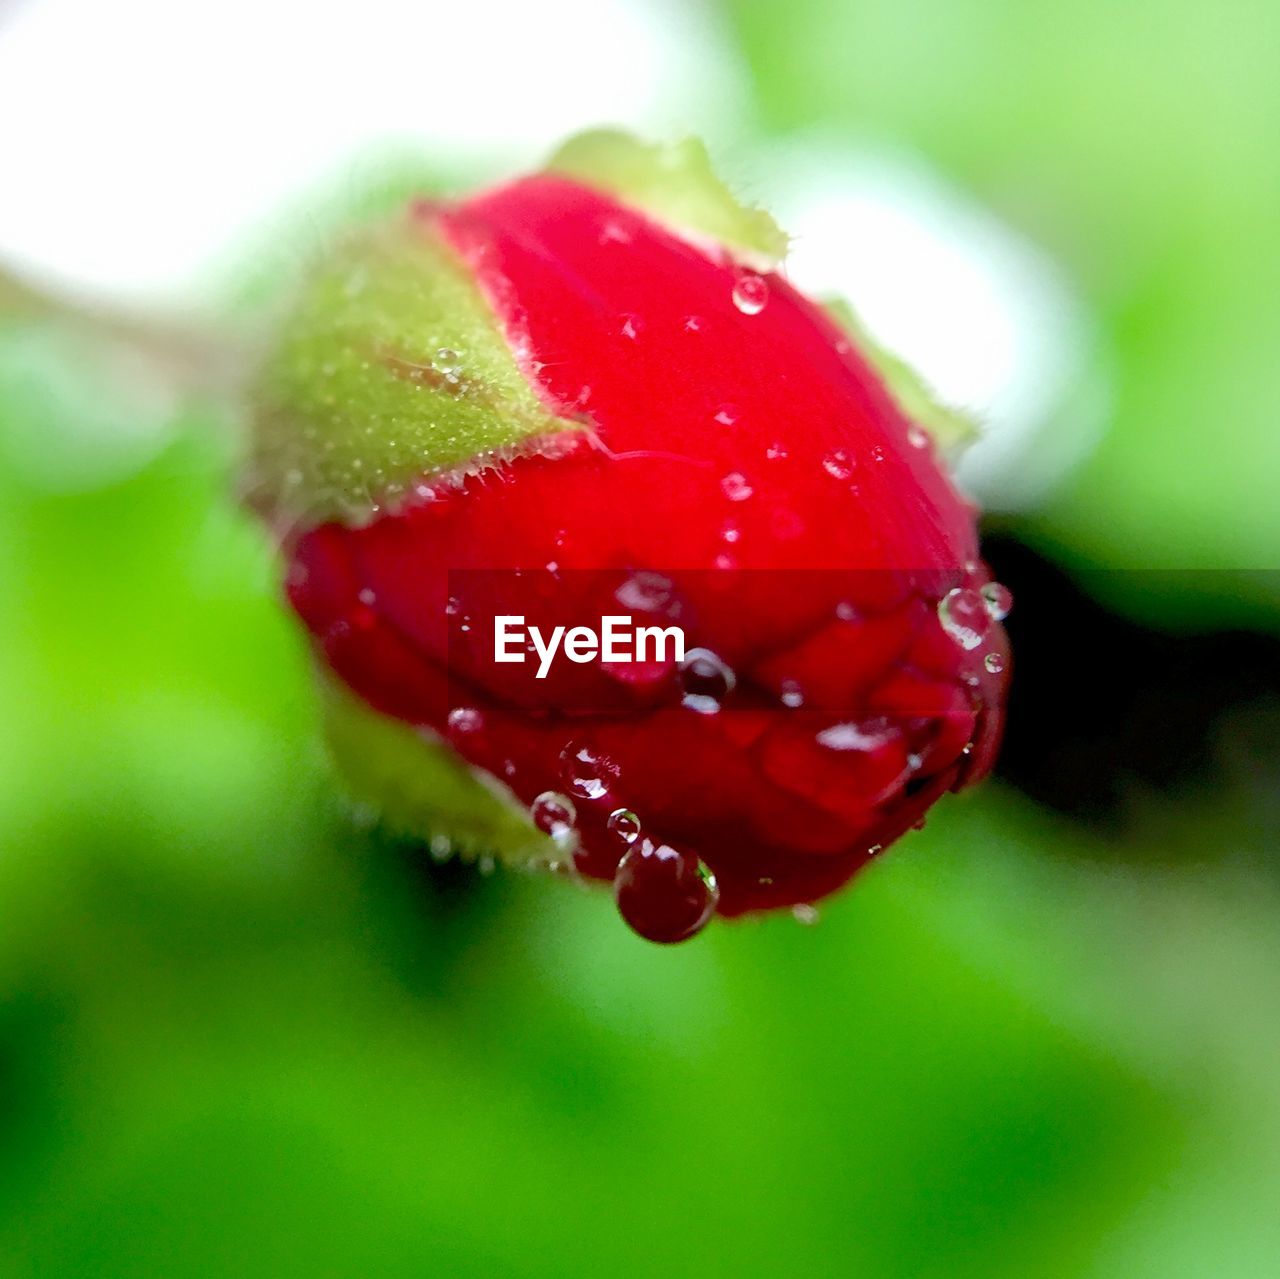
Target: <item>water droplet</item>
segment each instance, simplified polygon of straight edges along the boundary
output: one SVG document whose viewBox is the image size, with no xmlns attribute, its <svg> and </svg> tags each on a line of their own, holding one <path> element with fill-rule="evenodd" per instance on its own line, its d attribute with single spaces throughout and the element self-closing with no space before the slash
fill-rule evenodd
<svg viewBox="0 0 1280 1279">
<path fill-rule="evenodd" d="M 827 454 L 822 461 L 823 469 L 833 478 L 841 481 L 848 480 L 852 476 L 856 468 L 856 462 L 849 452 L 839 448 Z"/>
<path fill-rule="evenodd" d="M 739 502 L 750 498 L 754 492 L 754 488 L 744 475 L 739 472 L 731 472 L 722 478 L 721 487 L 725 495 L 730 501 Z"/>
<path fill-rule="evenodd" d="M 744 270 L 739 272 L 735 280 L 732 297 L 734 304 L 741 313 L 748 315 L 755 315 L 761 312 L 767 304 L 769 296 L 769 287 L 767 281 L 761 276 L 754 272 Z"/>
<path fill-rule="evenodd" d="M 571 794 L 584 799 L 599 799 L 605 795 L 616 781 L 620 771 L 616 762 L 590 745 L 571 741 L 560 753 L 560 776 Z"/>
<path fill-rule="evenodd" d="M 620 331 L 623 337 L 632 340 L 637 339 L 643 329 L 643 323 L 639 317 L 633 314 L 624 315 Z"/>
<path fill-rule="evenodd" d="M 798 904 L 792 907 L 792 915 L 798 923 L 807 926 L 814 926 L 820 921 L 819 911 L 812 904 Z"/>
<path fill-rule="evenodd" d="M 459 613 L 461 606 L 460 602 L 457 597 L 450 596 L 447 600 L 445 606 L 445 613 L 449 616 L 455 616 Z"/>
<path fill-rule="evenodd" d="M 557 842 L 563 843 L 571 837 L 576 821 L 576 810 L 572 801 L 565 795 L 552 791 L 546 791 L 537 796 L 529 809 L 534 825 Z"/>
<path fill-rule="evenodd" d="M 914 448 L 923 449 L 930 445 L 930 436 L 919 424 L 912 423 L 908 425 L 907 436 L 908 443 Z"/>
<path fill-rule="evenodd" d="M 722 541 L 732 544 L 737 543 L 740 539 L 741 531 L 737 525 L 731 522 L 727 522 L 722 526 L 721 537 Z"/>
<path fill-rule="evenodd" d="M 684 706 L 702 713 L 715 713 L 724 699 L 736 686 L 736 676 L 732 669 L 715 653 L 705 648 L 693 648 L 687 653 L 680 670 Z"/>
<path fill-rule="evenodd" d="M 870 452 L 872 460 L 877 463 L 883 463 L 886 455 L 884 447 L 878 444 L 873 446 Z"/>
<path fill-rule="evenodd" d="M 740 413 L 737 407 L 731 404 L 725 404 L 720 406 L 714 417 L 714 421 L 724 426 L 734 426 L 739 421 Z"/>
<path fill-rule="evenodd" d="M 981 643 L 992 622 L 984 598 L 978 592 L 968 588 L 954 588 L 938 603 L 938 615 L 944 629 L 963 649 L 972 650 Z"/>
<path fill-rule="evenodd" d="M 453 851 L 452 844 L 447 836 L 437 834 L 430 838 L 428 846 L 431 857 L 438 863 L 442 863 L 448 860 Z"/>
<path fill-rule="evenodd" d="M 784 682 L 780 697 L 780 699 L 784 706 L 794 709 L 803 705 L 805 700 L 803 692 L 799 685 L 791 681 Z"/>
<path fill-rule="evenodd" d="M 457 351 L 447 347 L 441 347 L 436 351 L 434 363 L 447 382 L 456 385 L 460 380 L 461 374 L 460 357 Z"/>
<path fill-rule="evenodd" d="M 887 719 L 877 717 L 858 722 L 845 722 L 834 724 L 816 734 L 816 741 L 821 747 L 837 752 L 870 752 L 878 749 L 893 740 L 898 731 Z"/>
<path fill-rule="evenodd" d="M 1011 610 L 1013 603 L 1012 593 L 1001 583 L 993 581 L 984 585 L 981 589 L 981 594 L 987 610 L 992 620 L 1001 621 L 1006 618 Z"/>
<path fill-rule="evenodd" d="M 629 229 L 613 219 L 609 219 L 602 226 L 598 238 L 598 243 L 604 245 L 612 243 L 623 244 L 630 244 L 633 238 Z"/>
<path fill-rule="evenodd" d="M 704 322 L 702 318 L 695 315 L 691 315 L 685 318 L 683 326 L 686 331 L 693 332 L 697 332 L 702 330 L 704 326 Z"/>
<path fill-rule="evenodd" d="M 460 706 L 453 709 L 449 712 L 447 719 L 447 728 L 450 736 L 459 737 L 478 732 L 483 726 L 483 716 L 479 710 L 471 707 Z"/>
<path fill-rule="evenodd" d="M 659 943 L 673 943 L 685 940 L 704 928 L 714 912 L 720 898 L 717 881 L 709 867 L 695 856 L 641 837 L 631 844 L 619 863 L 614 882 L 615 903 L 625 922 L 642 937 Z"/>
<path fill-rule="evenodd" d="M 883 845 L 879 843 L 873 843 L 867 848 L 868 855 L 873 856 L 883 851 Z"/>
<path fill-rule="evenodd" d="M 998 674 L 1003 672 L 1005 668 L 1005 662 L 1003 656 L 997 652 L 987 653 L 984 659 L 984 666 L 987 671 L 992 674 Z"/>
<path fill-rule="evenodd" d="M 629 576 L 617 589 L 614 597 L 620 605 L 634 612 L 643 612 L 674 618 L 680 613 L 680 599 L 675 585 L 669 577 L 652 571 L 640 571 Z"/>
<path fill-rule="evenodd" d="M 632 845 L 639 836 L 641 829 L 641 823 L 638 815 L 629 809 L 619 808 L 611 813 L 607 819 L 606 826 L 610 834 L 626 845 Z"/>
<path fill-rule="evenodd" d="M 376 594 L 372 588 L 364 587 L 358 593 L 357 598 L 359 602 L 367 607 L 372 607 L 376 602 Z"/>
</svg>

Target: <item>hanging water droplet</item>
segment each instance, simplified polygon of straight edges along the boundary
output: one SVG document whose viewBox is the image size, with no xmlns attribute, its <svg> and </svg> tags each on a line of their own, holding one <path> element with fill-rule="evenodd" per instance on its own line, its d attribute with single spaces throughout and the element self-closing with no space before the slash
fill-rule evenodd
<svg viewBox="0 0 1280 1279">
<path fill-rule="evenodd" d="M 732 296 L 734 304 L 741 313 L 748 315 L 755 315 L 761 312 L 767 304 L 769 296 L 769 287 L 767 281 L 761 276 L 754 272 L 744 270 L 739 272 L 735 280 Z"/>
<path fill-rule="evenodd" d="M 617 780 L 619 769 L 615 761 L 586 743 L 571 742 L 565 746 L 560 755 L 560 776 L 571 794 L 580 798 L 597 799 L 603 797 Z"/>
<path fill-rule="evenodd" d="M 938 606 L 938 616 L 945 631 L 964 649 L 971 650 L 980 645 L 991 624 L 991 618 L 982 595 L 970 588 L 955 588 L 940 600 Z"/>
<path fill-rule="evenodd" d="M 641 833 L 641 823 L 638 815 L 631 810 L 623 808 L 618 808 L 611 813 L 607 820 L 606 825 L 608 832 L 625 845 L 632 845 Z"/>
<path fill-rule="evenodd" d="M 822 463 L 824 471 L 833 478 L 841 481 L 848 480 L 853 474 L 856 468 L 856 461 L 849 452 L 843 449 L 837 449 L 827 454 L 823 459 Z"/>
<path fill-rule="evenodd" d="M 547 791 L 537 796 L 529 809 L 534 825 L 557 842 L 563 843 L 571 837 L 576 821 L 576 808 L 568 797 L 557 792 Z"/>
<path fill-rule="evenodd" d="M 1013 605 L 1013 599 L 1012 594 L 1007 587 L 998 582 L 992 581 L 984 585 L 981 589 L 981 594 L 988 612 L 993 621 L 1002 621 L 1007 617 Z"/>
<path fill-rule="evenodd" d="M 993 652 L 987 654 L 984 659 L 984 666 L 987 671 L 992 674 L 998 674 L 1003 672 L 1005 668 L 1005 664 L 1004 659 L 1000 653 Z"/>
<path fill-rule="evenodd" d="M 752 496 L 754 492 L 753 487 L 746 477 L 739 472 L 731 472 L 724 477 L 721 482 L 721 488 L 727 498 L 731 501 L 737 502 L 746 500 Z"/>
<path fill-rule="evenodd" d="M 706 864 L 694 856 L 641 837 L 631 844 L 619 863 L 614 882 L 615 903 L 625 922 L 642 937 L 659 943 L 675 943 L 693 936 L 709 921 L 718 904 L 719 890 L 715 875 Z"/>
</svg>

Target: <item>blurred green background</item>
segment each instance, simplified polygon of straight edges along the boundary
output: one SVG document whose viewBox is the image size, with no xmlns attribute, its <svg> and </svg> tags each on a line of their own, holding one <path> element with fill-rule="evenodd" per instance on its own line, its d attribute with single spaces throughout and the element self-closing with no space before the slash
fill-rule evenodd
<svg viewBox="0 0 1280 1279">
<path fill-rule="evenodd" d="M 953 799 L 806 927 L 787 917 L 712 928 L 694 944 L 664 951 L 630 937 L 603 895 L 560 884 L 441 867 L 364 827 L 342 803 L 320 748 L 304 645 L 277 603 L 271 551 L 231 498 L 231 445 L 220 417 L 187 410 L 159 448 L 82 429 L 104 413 L 73 343 L 14 315 L 0 332 L 0 1276 L 343 1276 L 657 1274 L 1265 1278 L 1280 1273 L 1280 899 L 1275 746 L 1217 724 L 1203 777 L 1171 794 L 1133 785 L 1124 820 L 1105 830 L 1038 805 L 1006 780 Z M 1160 624 L 1212 634 L 1228 626 L 1280 631 L 1280 603 L 1259 570 L 1280 561 L 1280 138 L 1280 7 L 1267 2 L 1026 5 L 1011 0 L 740 3 L 726 6 L 727 30 L 749 63 L 763 133 L 777 141 L 808 126 L 901 139 L 1059 258 L 1096 312 L 1115 391 L 1103 444 L 1040 508 L 1002 521 L 1001 531 L 1076 574 L 1102 565 L 1216 570 L 1153 582 Z M 1104 725 L 1112 709 L 1102 698 L 1071 713 Z M 1067 660 L 1106 663 L 1086 644 Z"/>
</svg>

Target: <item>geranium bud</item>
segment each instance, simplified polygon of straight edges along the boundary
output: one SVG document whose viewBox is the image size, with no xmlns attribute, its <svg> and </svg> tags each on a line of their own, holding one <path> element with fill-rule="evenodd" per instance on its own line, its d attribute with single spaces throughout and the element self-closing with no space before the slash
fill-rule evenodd
<svg viewBox="0 0 1280 1279">
<path fill-rule="evenodd" d="M 1009 655 L 1001 622 L 1010 601 L 979 560 L 973 508 L 954 490 L 944 462 L 969 428 L 931 403 L 905 367 L 878 351 L 853 321 L 798 294 L 780 269 L 786 239 L 765 213 L 740 207 L 713 175 L 698 144 L 656 149 L 619 134 L 589 134 L 568 144 L 545 171 L 458 202 L 417 202 L 386 223 L 355 232 L 314 268 L 260 378 L 250 478 L 254 503 L 276 529 L 288 561 L 288 598 L 310 633 L 325 680 L 332 743 L 354 787 L 398 825 L 465 855 L 564 867 L 612 884 L 622 917 L 652 940 L 682 940 L 710 918 L 811 903 L 842 885 L 869 857 L 919 821 L 938 796 L 984 775 L 998 743 Z"/>
</svg>

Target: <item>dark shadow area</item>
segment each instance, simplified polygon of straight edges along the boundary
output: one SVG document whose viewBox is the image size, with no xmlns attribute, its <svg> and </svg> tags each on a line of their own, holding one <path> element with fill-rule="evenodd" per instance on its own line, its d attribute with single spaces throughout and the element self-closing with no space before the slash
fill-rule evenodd
<svg viewBox="0 0 1280 1279">
<path fill-rule="evenodd" d="M 1226 766 L 1247 768 L 1251 782 L 1280 795 L 1280 638 L 1236 629 L 1194 634 L 1166 633 L 1113 614 L 1087 592 L 1088 578 L 1075 580 L 1050 560 L 1005 533 L 984 540 L 984 555 L 995 575 L 1013 591 L 1015 605 L 1007 624 L 1014 656 L 1007 730 L 996 773 L 1037 802 L 1109 835 L 1130 828 L 1132 793 L 1137 790 L 1179 797 L 1220 787 Z M 1132 572 L 1134 591 L 1142 590 L 1142 573 Z"/>
</svg>

